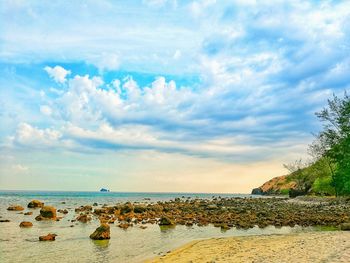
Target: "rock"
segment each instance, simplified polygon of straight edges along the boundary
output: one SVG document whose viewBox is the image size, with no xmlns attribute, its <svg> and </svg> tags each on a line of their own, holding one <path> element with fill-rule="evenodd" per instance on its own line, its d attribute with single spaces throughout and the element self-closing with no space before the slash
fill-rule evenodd
<svg viewBox="0 0 350 263">
<path fill-rule="evenodd" d="M 108 211 L 104 208 L 98 208 L 94 209 L 94 212 L 93 213 L 97 215 L 100 215 L 105 213 Z"/>
<path fill-rule="evenodd" d="M 83 215 L 79 215 L 76 219 L 78 221 L 84 223 L 88 223 L 86 222 L 91 221 L 92 218 L 89 216 L 85 214 L 81 214 Z"/>
<path fill-rule="evenodd" d="M 35 218 L 37 221 L 46 220 L 56 220 L 56 209 L 54 207 L 50 206 L 44 206 L 40 211 L 40 215 Z"/>
<path fill-rule="evenodd" d="M 146 207 L 142 206 L 138 205 L 140 206 L 135 206 L 134 209 L 134 213 L 142 213 L 146 211 Z"/>
<path fill-rule="evenodd" d="M 57 211 L 57 212 L 65 214 L 68 214 L 68 210 L 66 209 L 60 209 L 58 210 Z"/>
<path fill-rule="evenodd" d="M 32 215 L 34 213 L 32 212 L 28 212 L 24 213 L 24 215 Z"/>
<path fill-rule="evenodd" d="M 344 223 L 340 225 L 341 230 L 346 231 L 350 231 L 350 223 Z"/>
<path fill-rule="evenodd" d="M 164 216 L 160 219 L 159 224 L 160 225 L 175 225 L 175 222 L 169 218 L 165 216 Z"/>
<path fill-rule="evenodd" d="M 25 221 L 21 222 L 19 226 L 24 228 L 28 227 L 32 227 L 34 225 L 30 222 Z"/>
<path fill-rule="evenodd" d="M 0 223 L 9 222 L 11 221 L 7 219 L 0 219 Z"/>
<path fill-rule="evenodd" d="M 187 226 L 193 226 L 193 222 L 191 221 L 189 221 L 184 224 Z"/>
<path fill-rule="evenodd" d="M 98 206 L 98 203 L 94 202 L 96 203 L 93 203 L 93 206 Z"/>
<path fill-rule="evenodd" d="M 95 240 L 99 240 L 110 239 L 110 226 L 108 224 L 102 223 L 90 236 L 91 239 Z"/>
<path fill-rule="evenodd" d="M 134 208 L 132 204 L 129 202 L 126 203 L 122 206 L 120 210 L 120 214 L 123 214 L 121 215 L 126 214 L 132 212 Z"/>
<path fill-rule="evenodd" d="M 253 195 L 263 195 L 264 194 L 262 190 L 260 189 L 262 188 L 254 188 L 251 193 Z"/>
<path fill-rule="evenodd" d="M 9 206 L 7 209 L 7 210 L 12 211 L 22 211 L 25 209 L 21 206 L 19 205 L 11 205 L 13 206 Z"/>
<path fill-rule="evenodd" d="M 231 228 L 226 224 L 221 224 L 220 228 L 221 226 L 221 230 L 228 230 Z"/>
<path fill-rule="evenodd" d="M 44 203 L 38 200 L 32 200 L 32 201 L 28 203 L 27 207 L 30 208 L 40 208 L 44 206 Z"/>
<path fill-rule="evenodd" d="M 41 236 L 39 237 L 39 241 L 55 241 L 55 237 L 58 235 L 54 234 L 50 234 L 49 232 L 49 234 L 45 236 Z"/>
<path fill-rule="evenodd" d="M 88 211 L 92 211 L 92 206 L 88 205 L 84 206 L 82 206 L 78 208 L 75 209 L 75 212 L 81 212 Z"/>
<path fill-rule="evenodd" d="M 133 226 L 128 223 L 121 223 L 117 226 L 125 230 L 126 229 L 131 226 Z"/>
</svg>

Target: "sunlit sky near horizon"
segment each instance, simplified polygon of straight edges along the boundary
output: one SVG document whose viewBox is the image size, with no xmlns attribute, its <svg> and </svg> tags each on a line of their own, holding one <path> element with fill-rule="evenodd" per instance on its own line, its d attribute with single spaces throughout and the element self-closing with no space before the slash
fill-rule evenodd
<svg viewBox="0 0 350 263">
<path fill-rule="evenodd" d="M 133 1 L 41 1 L 3 0 L 0 6 L 0 189 L 81 190 L 97 190 L 103 186 L 118 191 L 225 192 L 247 193 L 269 179 L 286 173 L 282 165 L 301 157 L 305 158 L 307 146 L 313 140 L 312 133 L 319 131 L 320 125 L 314 114 L 324 106 L 332 93 L 339 94 L 350 87 L 350 1 L 263 1 L 245 0 L 223 1 L 208 0 L 198 1 L 155 0 Z"/>
</svg>

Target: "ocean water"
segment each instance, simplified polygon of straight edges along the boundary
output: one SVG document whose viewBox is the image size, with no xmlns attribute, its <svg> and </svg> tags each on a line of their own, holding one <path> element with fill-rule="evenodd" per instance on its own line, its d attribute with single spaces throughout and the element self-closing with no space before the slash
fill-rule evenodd
<svg viewBox="0 0 350 263">
<path fill-rule="evenodd" d="M 280 228 L 270 227 L 263 229 L 257 227 L 247 230 L 232 229 L 225 231 L 212 226 L 198 227 L 177 226 L 173 228 L 161 228 L 157 225 L 148 224 L 146 229 L 142 229 L 137 226 L 131 227 L 126 230 L 120 229 L 117 225 L 111 224 L 111 239 L 107 241 L 93 241 L 88 237 L 99 225 L 98 220 L 93 220 L 89 223 L 85 224 L 79 222 L 71 223 L 70 220 L 76 218 L 75 208 L 81 205 L 91 205 L 96 202 L 101 206 L 105 204 L 111 205 L 125 201 L 148 203 L 169 200 L 176 198 L 203 198 L 210 199 L 214 197 L 257 197 L 243 194 L 207 194 L 161 193 L 127 193 L 109 192 L 105 193 L 97 192 L 68 192 L 0 191 L 0 219 L 10 219 L 9 223 L 0 223 L 0 262 L 91 262 L 139 262 L 168 252 L 193 240 L 216 237 L 274 234 L 283 234 L 302 231 L 310 231 L 310 229 L 284 227 Z M 59 222 L 45 221 L 38 222 L 34 219 L 39 213 L 39 209 L 26 209 L 27 203 L 34 199 L 40 200 L 59 209 L 66 209 L 70 212 Z M 33 211 L 33 215 L 27 216 L 15 211 L 7 211 L 7 207 L 12 204 L 19 204 L 26 208 L 23 212 Z M 55 242 L 38 242 L 38 236 L 54 233 L 58 235 Z M 20 221 L 31 221 L 34 225 L 30 228 L 19 228 Z M 70 227 L 73 223 L 75 227 Z"/>
</svg>

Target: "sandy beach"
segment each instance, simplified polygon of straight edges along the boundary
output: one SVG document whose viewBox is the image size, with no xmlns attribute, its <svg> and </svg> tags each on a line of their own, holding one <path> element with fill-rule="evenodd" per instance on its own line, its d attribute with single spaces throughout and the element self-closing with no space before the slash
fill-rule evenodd
<svg viewBox="0 0 350 263">
<path fill-rule="evenodd" d="M 217 262 L 240 262 L 271 263 L 296 262 L 300 263 L 307 262 L 316 262 L 331 263 L 342 262 L 346 263 L 350 262 L 350 232 L 344 232 L 337 231 L 333 232 L 323 232 L 303 233 L 284 235 L 256 236 L 244 237 L 216 238 L 192 242 L 171 252 L 164 256 L 146 261 L 146 262 L 159 263 L 174 262 L 178 263 Z"/>
</svg>

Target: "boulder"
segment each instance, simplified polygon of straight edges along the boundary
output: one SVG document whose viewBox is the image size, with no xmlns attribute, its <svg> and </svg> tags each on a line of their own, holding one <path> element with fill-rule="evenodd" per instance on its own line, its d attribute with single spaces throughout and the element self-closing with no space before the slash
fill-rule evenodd
<svg viewBox="0 0 350 263">
<path fill-rule="evenodd" d="M 18 205 L 12 205 L 8 207 L 7 210 L 12 211 L 23 211 L 24 209 L 22 206 Z"/>
<path fill-rule="evenodd" d="M 40 215 L 35 218 L 37 221 L 46 220 L 56 220 L 56 209 L 54 207 L 50 206 L 44 206 L 40 211 Z"/>
<path fill-rule="evenodd" d="M 96 240 L 101 240 L 110 239 L 110 226 L 108 224 L 102 223 L 90 236 L 91 239 Z"/>
<path fill-rule="evenodd" d="M 165 216 L 161 217 L 161 218 L 159 222 L 159 225 L 175 225 L 175 222 L 169 218 Z"/>
<path fill-rule="evenodd" d="M 91 217 L 86 214 L 81 214 L 83 215 L 79 215 L 76 219 L 78 221 L 84 223 L 88 223 L 86 222 L 91 221 Z"/>
<path fill-rule="evenodd" d="M 350 231 L 350 223 L 344 223 L 340 225 L 341 230 L 346 231 Z"/>
<path fill-rule="evenodd" d="M 58 235 L 54 234 L 51 234 L 49 233 L 48 235 L 44 236 L 39 236 L 39 241 L 55 241 L 55 237 Z"/>
<path fill-rule="evenodd" d="M 34 225 L 30 222 L 24 221 L 22 222 L 21 222 L 19 226 L 24 228 L 31 227 Z"/>
<path fill-rule="evenodd" d="M 24 213 L 24 215 L 32 215 L 34 213 L 32 212 L 28 212 Z"/>
<path fill-rule="evenodd" d="M 7 219 L 0 219 L 0 223 L 9 222 L 11 221 Z"/>
<path fill-rule="evenodd" d="M 30 208 L 40 208 L 44 206 L 44 203 L 38 200 L 32 200 L 32 201 L 28 203 L 27 207 Z"/>
</svg>

